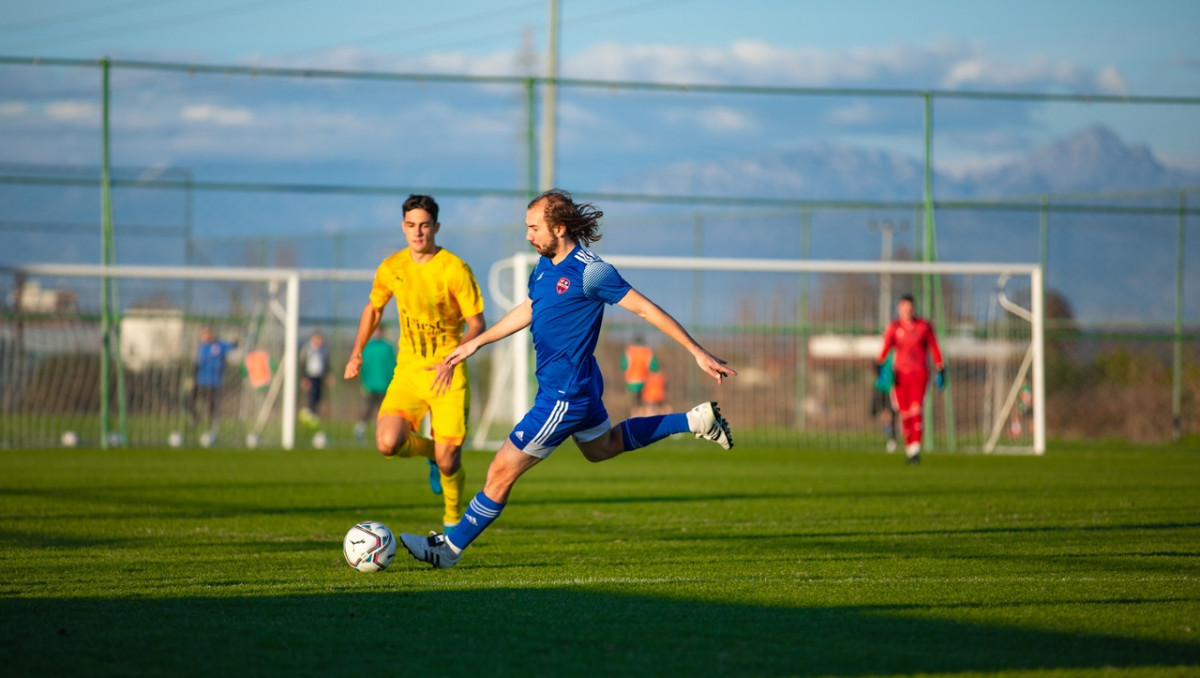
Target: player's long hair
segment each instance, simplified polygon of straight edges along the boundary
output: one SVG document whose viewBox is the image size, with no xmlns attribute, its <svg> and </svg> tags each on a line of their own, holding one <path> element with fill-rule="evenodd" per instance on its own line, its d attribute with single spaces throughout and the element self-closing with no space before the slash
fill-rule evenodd
<svg viewBox="0 0 1200 678">
<path fill-rule="evenodd" d="M 547 224 L 552 227 L 561 225 L 566 227 L 567 236 L 586 247 L 602 237 L 599 231 L 599 221 L 603 216 L 603 212 L 590 203 L 575 203 L 569 192 L 561 189 L 551 189 L 531 200 L 528 206 L 530 209 L 540 202 L 545 202 L 544 213 Z"/>
</svg>

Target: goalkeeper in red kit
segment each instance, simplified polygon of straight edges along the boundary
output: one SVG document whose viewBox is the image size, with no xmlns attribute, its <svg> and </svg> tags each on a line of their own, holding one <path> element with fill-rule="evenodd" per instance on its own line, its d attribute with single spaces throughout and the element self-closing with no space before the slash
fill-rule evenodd
<svg viewBox="0 0 1200 678">
<path fill-rule="evenodd" d="M 900 415 L 907 459 L 910 464 L 919 464 L 923 430 L 923 402 L 929 378 L 928 364 L 931 357 L 935 370 L 935 383 L 939 389 L 944 387 L 944 364 L 932 324 L 914 314 L 914 298 L 910 295 L 904 295 L 897 304 L 898 317 L 889 323 L 884 333 L 882 349 L 876 361 L 876 371 L 880 370 L 890 351 L 896 351 L 893 358 L 894 382 L 891 394 L 894 406 Z"/>
</svg>

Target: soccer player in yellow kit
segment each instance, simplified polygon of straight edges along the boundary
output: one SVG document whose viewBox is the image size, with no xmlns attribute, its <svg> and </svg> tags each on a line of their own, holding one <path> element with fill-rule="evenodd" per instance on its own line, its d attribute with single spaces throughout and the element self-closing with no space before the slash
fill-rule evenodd
<svg viewBox="0 0 1200 678">
<path fill-rule="evenodd" d="M 448 368 L 443 359 L 461 343 L 477 336 L 485 330 L 482 294 L 469 266 L 454 254 L 436 245 L 435 238 L 440 228 L 437 202 L 430 196 L 410 195 L 403 205 L 403 229 L 408 247 L 386 258 L 377 269 L 369 300 L 362 312 L 354 344 L 343 375 L 348 381 L 360 375 L 363 348 L 374 332 L 389 300 L 395 298 L 399 315 L 400 334 L 394 375 L 380 407 L 376 428 L 376 448 L 386 457 L 424 457 L 437 462 L 445 508 L 443 522 L 450 531 L 463 516 L 462 497 L 465 475 L 460 462 L 470 401 L 469 377 L 464 363 Z M 417 434 L 416 430 L 426 413 L 430 413 L 432 441 Z"/>
</svg>

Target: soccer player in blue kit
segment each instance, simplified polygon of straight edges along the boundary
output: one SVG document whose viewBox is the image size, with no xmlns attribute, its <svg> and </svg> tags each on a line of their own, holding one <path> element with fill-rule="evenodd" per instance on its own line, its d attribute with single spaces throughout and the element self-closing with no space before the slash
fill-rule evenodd
<svg viewBox="0 0 1200 678">
<path fill-rule="evenodd" d="M 719 382 L 737 373 L 697 343 L 677 321 L 625 281 L 615 268 L 584 247 L 601 237 L 597 229 L 603 213 L 588 203 L 575 204 L 570 194 L 556 188 L 535 198 L 528 205 L 526 238 L 541 256 L 528 282 L 528 298 L 482 334 L 460 345 L 443 360 L 453 368 L 484 346 L 530 326 L 537 359 L 536 376 L 539 386 L 533 407 L 516 426 L 491 462 L 483 490 L 472 499 L 464 516 L 451 535 L 401 534 L 401 542 L 414 557 L 442 569 L 456 565 L 464 549 L 499 516 L 518 477 L 548 456 L 569 437 L 573 437 L 584 457 L 593 462 L 603 461 L 678 433 L 689 432 L 729 449 L 734 445 L 730 432 L 714 401 L 702 403 L 688 412 L 628 419 L 613 427 L 602 401 L 603 379 L 593 354 L 598 340 L 605 304 L 615 304 L 641 317 L 688 350 L 702 370 Z"/>
</svg>

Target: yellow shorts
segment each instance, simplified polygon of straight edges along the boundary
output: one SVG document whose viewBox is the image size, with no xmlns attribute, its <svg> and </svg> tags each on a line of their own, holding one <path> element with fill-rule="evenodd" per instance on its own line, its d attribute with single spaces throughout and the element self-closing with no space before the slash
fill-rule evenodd
<svg viewBox="0 0 1200 678">
<path fill-rule="evenodd" d="M 456 366 L 449 390 L 436 396 L 431 388 L 436 372 L 423 367 L 398 363 L 379 410 L 378 417 L 399 416 L 408 421 L 415 432 L 426 413 L 430 413 L 432 434 L 434 440 L 456 445 L 461 445 L 466 436 L 466 424 L 469 413 L 470 401 L 469 375 L 465 362 Z"/>
</svg>

